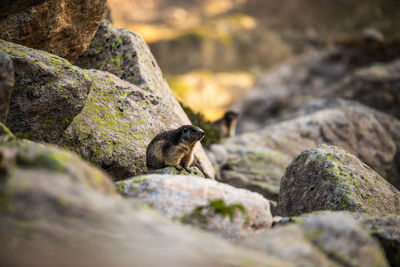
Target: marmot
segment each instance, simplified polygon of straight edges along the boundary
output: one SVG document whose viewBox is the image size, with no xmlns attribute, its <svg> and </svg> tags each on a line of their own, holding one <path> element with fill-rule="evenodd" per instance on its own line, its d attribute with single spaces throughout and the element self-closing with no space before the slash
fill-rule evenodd
<svg viewBox="0 0 400 267">
<path fill-rule="evenodd" d="M 215 121 L 211 124 L 214 128 L 218 129 L 220 133 L 220 137 L 223 138 L 231 137 L 235 135 L 235 129 L 238 119 L 239 115 L 237 112 L 231 111 L 227 111 L 222 118 L 219 119 Z"/>
<path fill-rule="evenodd" d="M 190 173 L 189 167 L 193 161 L 193 151 L 196 144 L 199 141 L 203 138 L 205 134 L 203 130 L 198 127 L 190 125 L 185 125 L 173 130 L 165 131 L 160 133 L 152 139 L 146 150 L 146 164 L 148 169 L 152 170 L 162 168 L 168 166 L 173 166 L 180 170 L 183 168 Z"/>
</svg>

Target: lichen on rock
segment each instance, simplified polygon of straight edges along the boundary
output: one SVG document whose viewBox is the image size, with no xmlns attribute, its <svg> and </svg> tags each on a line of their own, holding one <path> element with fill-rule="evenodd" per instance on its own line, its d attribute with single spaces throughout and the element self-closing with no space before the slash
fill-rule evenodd
<svg viewBox="0 0 400 267">
<path fill-rule="evenodd" d="M 400 213 L 400 192 L 378 174 L 374 170 L 354 156 L 339 147 L 326 145 L 324 144 L 304 151 L 293 160 L 286 170 L 284 177 L 282 178 L 279 196 L 278 207 L 280 215 L 287 216 L 296 215 L 317 210 L 344 210 L 365 212 L 373 214 L 393 213 L 396 214 Z"/>
<path fill-rule="evenodd" d="M 24 171 L 28 172 L 31 170 L 37 172 L 39 176 L 41 172 L 46 174 L 53 173 L 55 178 L 58 176 L 65 176 L 72 181 L 76 182 L 88 187 L 97 189 L 106 193 L 114 194 L 115 190 L 109 176 L 99 169 L 85 162 L 76 155 L 70 152 L 58 148 L 52 145 L 39 144 L 26 140 L 12 139 L 0 144 L 0 151 L 2 166 L 4 169 L 3 175 L 8 179 L 24 180 Z"/>
<path fill-rule="evenodd" d="M 53 143 L 57 143 L 64 131 L 72 120 L 82 109 L 92 83 L 89 79 L 88 74 L 80 68 L 73 65 L 67 60 L 43 51 L 31 49 L 23 46 L 0 40 L 0 51 L 9 55 L 12 60 L 15 71 L 15 79 L 14 88 L 11 95 L 10 108 L 7 120 L 7 125 L 16 136 L 27 138 L 31 140 L 42 141 Z"/>
<path fill-rule="evenodd" d="M 272 223 L 272 218 L 269 201 L 258 194 L 242 189 L 238 189 L 225 184 L 216 182 L 209 179 L 202 179 L 197 176 L 177 175 L 168 175 L 148 174 L 117 182 L 117 190 L 125 196 L 131 198 L 136 199 L 152 206 L 168 218 L 178 220 L 212 232 L 231 240 L 239 239 L 256 232 L 270 227 Z"/>
</svg>

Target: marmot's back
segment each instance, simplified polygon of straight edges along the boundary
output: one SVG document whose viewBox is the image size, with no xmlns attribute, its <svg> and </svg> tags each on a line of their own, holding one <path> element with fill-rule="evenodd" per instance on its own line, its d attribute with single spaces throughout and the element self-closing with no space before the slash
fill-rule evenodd
<svg viewBox="0 0 400 267">
<path fill-rule="evenodd" d="M 163 132 L 162 132 L 155 136 L 149 144 L 146 150 L 146 165 L 148 169 L 157 169 L 162 168 L 166 166 L 163 159 L 164 157 L 162 153 L 163 149 L 168 142 L 173 138 L 173 135 L 175 130 L 171 130 Z"/>
</svg>

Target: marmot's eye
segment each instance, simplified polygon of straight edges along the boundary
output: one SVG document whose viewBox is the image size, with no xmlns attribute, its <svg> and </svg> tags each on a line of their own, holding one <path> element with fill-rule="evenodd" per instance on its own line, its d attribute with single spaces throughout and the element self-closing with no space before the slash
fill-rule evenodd
<svg viewBox="0 0 400 267">
<path fill-rule="evenodd" d="M 181 131 L 184 133 L 188 132 L 187 131 L 187 129 L 185 128 Z"/>
</svg>

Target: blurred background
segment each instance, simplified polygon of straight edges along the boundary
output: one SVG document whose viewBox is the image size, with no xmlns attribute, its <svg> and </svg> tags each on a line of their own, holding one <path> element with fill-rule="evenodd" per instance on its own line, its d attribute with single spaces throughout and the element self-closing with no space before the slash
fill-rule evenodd
<svg viewBox="0 0 400 267">
<path fill-rule="evenodd" d="M 142 35 L 148 43 L 176 97 L 195 111 L 200 112 L 209 120 L 214 120 L 221 116 L 225 110 L 244 97 L 264 74 L 278 65 L 299 55 L 315 50 L 321 50 L 338 42 L 354 41 L 368 34 L 376 38 L 383 38 L 387 41 L 398 40 L 400 36 L 400 1 L 390 0 L 231 0 L 108 0 L 111 21 L 118 27 L 127 28 Z"/>
</svg>

